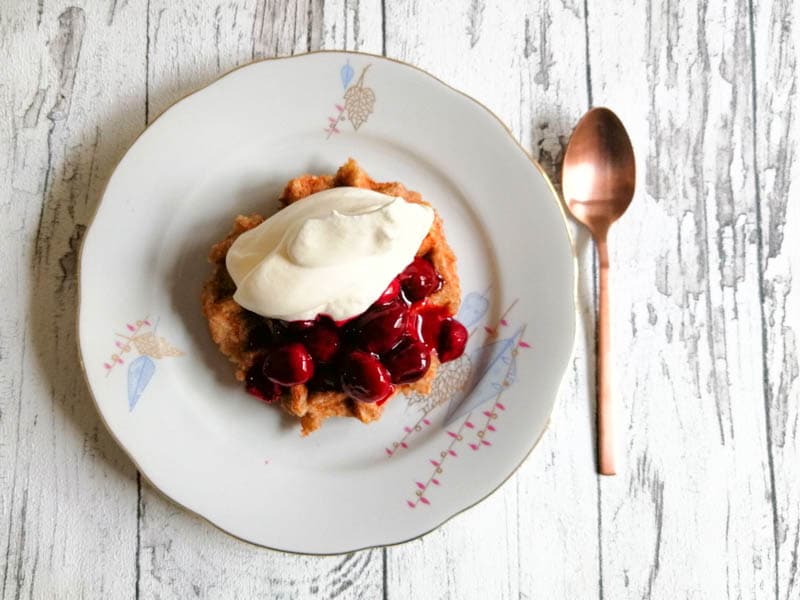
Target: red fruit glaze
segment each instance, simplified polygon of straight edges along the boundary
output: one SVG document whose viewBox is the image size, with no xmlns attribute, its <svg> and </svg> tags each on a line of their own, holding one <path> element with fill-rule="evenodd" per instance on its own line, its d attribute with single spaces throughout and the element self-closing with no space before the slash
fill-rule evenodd
<svg viewBox="0 0 800 600">
<path fill-rule="evenodd" d="M 271 350 L 265 357 L 262 368 L 264 376 L 276 383 L 286 386 L 296 385 L 307 382 L 314 374 L 314 362 L 303 344 L 295 342 Z"/>
<path fill-rule="evenodd" d="M 289 323 L 285 321 L 276 319 L 267 319 L 267 326 L 271 333 L 271 346 L 276 346 L 288 343 L 291 339 L 291 333 L 289 329 Z"/>
<path fill-rule="evenodd" d="M 316 319 L 289 322 L 278 319 L 265 319 L 255 322 L 247 337 L 248 350 L 267 353 L 247 374 L 245 385 L 248 392 L 268 403 L 278 401 L 285 387 L 306 383 L 311 390 L 341 390 L 356 400 L 381 405 L 391 397 L 397 385 L 412 383 L 422 378 L 430 368 L 432 352 L 436 351 L 440 362 L 452 361 L 463 354 L 468 335 L 464 326 L 453 318 L 445 307 L 431 306 L 427 297 L 441 288 L 442 279 L 428 259 L 416 258 L 400 275 L 391 281 L 386 289 L 368 310 L 353 318 L 336 322 L 326 315 L 319 315 Z"/>
<path fill-rule="evenodd" d="M 408 308 L 402 301 L 398 300 L 385 305 L 374 305 L 353 323 L 350 332 L 350 337 L 357 346 L 369 352 L 380 354 L 386 352 L 396 345 L 403 335 L 406 329 L 408 313 Z"/>
<path fill-rule="evenodd" d="M 288 332 L 292 335 L 296 336 L 301 335 L 316 326 L 317 320 L 301 320 L 299 321 L 292 321 L 288 322 L 287 326 Z"/>
<path fill-rule="evenodd" d="M 342 361 L 340 382 L 344 392 L 354 399 L 364 402 L 380 402 L 388 398 L 394 391 L 389 372 L 376 356 L 366 352 L 353 351 Z"/>
<path fill-rule="evenodd" d="M 401 285 L 399 279 L 395 277 L 386 289 L 376 301 L 375 304 L 386 304 L 397 298 L 400 293 L 401 289 Z"/>
<path fill-rule="evenodd" d="M 405 269 L 399 277 L 404 294 L 409 300 L 413 302 L 421 300 L 441 288 L 442 284 L 442 280 L 431 263 L 427 260 L 418 256 Z"/>
<path fill-rule="evenodd" d="M 437 348 L 442 321 L 448 318 L 452 318 L 446 308 L 437 306 L 422 306 L 416 310 L 414 319 L 409 319 L 413 326 L 413 335 L 431 348 Z"/>
<path fill-rule="evenodd" d="M 334 320 L 328 314 L 322 313 L 318 315 L 317 319 L 328 319 L 334 322 L 337 327 L 342 327 L 357 317 L 351 317 L 346 319 L 338 320 Z"/>
<path fill-rule="evenodd" d="M 313 378 L 306 384 L 310 390 L 317 391 L 341 391 L 340 384 L 340 379 L 338 365 L 322 363 L 316 364 Z"/>
<path fill-rule="evenodd" d="M 248 334 L 247 343 L 247 349 L 253 351 L 260 351 L 272 344 L 272 331 L 269 324 L 262 322 L 251 329 Z"/>
<path fill-rule="evenodd" d="M 405 338 L 391 351 L 383 357 L 383 361 L 391 375 L 393 383 L 400 384 L 412 383 L 422 378 L 430 367 L 430 350 L 421 342 L 412 338 Z"/>
<path fill-rule="evenodd" d="M 330 362 L 334 358 L 338 351 L 340 346 L 340 337 L 338 329 L 334 323 L 328 319 L 321 319 L 304 332 L 301 337 L 306 348 L 313 359 L 320 362 Z"/>
<path fill-rule="evenodd" d="M 259 364 L 249 370 L 246 376 L 245 383 L 246 391 L 256 397 L 267 403 L 271 404 L 279 399 L 283 390 L 280 385 L 266 378 L 263 374 Z"/>
<path fill-rule="evenodd" d="M 438 355 L 440 362 L 444 363 L 456 359 L 462 355 L 465 349 L 468 337 L 468 333 L 463 324 L 452 318 L 442 320 L 440 329 L 437 350 Z"/>
</svg>

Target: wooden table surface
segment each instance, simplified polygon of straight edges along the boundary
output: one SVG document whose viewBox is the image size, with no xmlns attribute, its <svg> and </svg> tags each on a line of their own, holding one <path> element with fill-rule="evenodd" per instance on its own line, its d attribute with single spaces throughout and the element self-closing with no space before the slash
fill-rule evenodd
<svg viewBox="0 0 800 600">
<path fill-rule="evenodd" d="M 800 270 L 800 65 L 800 6 L 792 0 L 685 2 L 571 0 L 426 2 L 419 0 L 198 0 L 4 1 L 0 5 L 0 506 L 1 598 L 306 598 L 474 599 L 521 598 L 799 598 L 800 488 L 800 366 L 800 292 L 792 279 Z M 100 422 L 79 369 L 76 342 L 76 261 L 82 237 L 113 167 L 141 131 L 172 103 L 234 67 L 259 58 L 300 53 L 321 48 L 361 50 L 412 62 L 483 102 L 505 121 L 519 140 L 551 173 L 556 173 L 570 129 L 589 105 L 610 105 L 628 126 L 640 162 L 636 199 L 611 236 L 614 356 L 626 465 L 618 477 L 600 479 L 594 473 L 592 444 L 594 256 L 586 234 L 573 225 L 580 267 L 577 345 L 549 433 L 518 473 L 491 498 L 422 539 L 399 546 L 325 558 L 282 554 L 238 542 L 162 498 L 146 484 Z"/>
</svg>

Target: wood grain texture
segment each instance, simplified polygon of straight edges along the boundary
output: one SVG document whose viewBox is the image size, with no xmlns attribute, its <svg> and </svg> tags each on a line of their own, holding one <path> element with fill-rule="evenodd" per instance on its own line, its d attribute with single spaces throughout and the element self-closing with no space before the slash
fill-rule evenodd
<svg viewBox="0 0 800 600">
<path fill-rule="evenodd" d="M 448 2 L 357 0 L 113 0 L 103 1 L 3 2 L 0 13 L 0 297 L 0 517 L 0 598 L 475 598 L 799 598 L 800 524 L 800 368 L 798 364 L 800 297 L 792 278 L 800 269 L 800 204 L 789 200 L 798 195 L 798 9 L 792 0 L 727 1 L 691 4 L 632 0 L 612 6 L 595 0 L 545 0 L 530 4 L 467 0 Z M 260 58 L 300 53 L 321 48 L 362 50 L 413 62 L 488 105 L 555 178 L 571 127 L 591 103 L 610 105 L 628 126 L 639 158 L 639 187 L 633 206 L 612 232 L 613 345 L 625 465 L 617 478 L 595 477 L 593 443 L 595 262 L 587 233 L 571 224 L 579 262 L 577 344 L 550 430 L 518 473 L 491 498 L 422 539 L 395 547 L 332 557 L 307 557 L 277 553 L 239 542 L 172 504 L 144 483 L 101 424 L 80 373 L 75 340 L 76 269 L 79 244 L 113 166 L 145 126 L 176 101 L 233 68 Z"/>
<path fill-rule="evenodd" d="M 798 89 L 800 82 L 800 12 L 795 2 L 787 0 L 778 2 L 758 2 L 753 4 L 754 78 L 754 128 L 756 179 L 756 196 L 759 208 L 759 255 L 762 272 L 761 290 L 764 331 L 764 374 L 771 473 L 775 489 L 775 521 L 774 526 L 777 598 L 784 600 L 800 597 L 800 501 L 800 442 L 798 438 L 800 417 L 800 373 L 798 347 L 800 328 L 800 293 L 795 282 L 800 264 L 800 205 L 797 200 L 800 189 L 800 158 L 797 141 L 800 136 Z"/>
<path fill-rule="evenodd" d="M 623 475 L 601 481 L 601 528 L 603 595 L 610 598 L 685 597 L 711 598 L 740 597 L 767 598 L 775 595 L 772 487 L 770 483 L 764 408 L 759 280 L 757 207 L 754 197 L 749 15 L 746 3 L 701 3 L 698 9 L 681 4 L 636 2 L 619 11 L 589 10 L 589 43 L 594 103 L 613 105 L 629 128 L 639 155 L 640 193 L 611 234 L 614 338 L 627 465 Z"/>
<path fill-rule="evenodd" d="M 0 258 L 1 262 L 0 311 L 0 532 L 0 597 L 48 598 L 68 592 L 74 597 L 126 597 L 135 588 L 136 472 L 101 423 L 83 380 L 76 349 L 76 272 L 79 243 L 113 166 L 144 125 L 144 38 L 132 32 L 144 24 L 144 10 L 136 6 L 119 7 L 113 16 L 105 6 L 79 8 L 56 0 L 45 5 L 33 3 L 4 4 L 0 12 L 0 48 L 3 58 L 0 194 Z"/>
</svg>

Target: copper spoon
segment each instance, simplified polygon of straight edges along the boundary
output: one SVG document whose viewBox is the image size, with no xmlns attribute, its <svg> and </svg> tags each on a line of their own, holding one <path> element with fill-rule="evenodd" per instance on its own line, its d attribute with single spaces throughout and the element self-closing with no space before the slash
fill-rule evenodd
<svg viewBox="0 0 800 600">
<path fill-rule="evenodd" d="M 599 264 L 599 302 L 597 328 L 597 415 L 598 470 L 602 475 L 615 475 L 617 470 L 615 451 L 615 428 L 610 367 L 610 326 L 608 280 L 609 265 L 607 239 L 608 229 L 627 209 L 633 197 L 635 184 L 635 161 L 631 142 L 623 125 L 617 116 L 608 108 L 593 108 L 582 117 L 572 134 L 564 157 L 562 175 L 562 189 L 565 201 L 573 217 L 588 228 L 596 244 Z"/>
</svg>

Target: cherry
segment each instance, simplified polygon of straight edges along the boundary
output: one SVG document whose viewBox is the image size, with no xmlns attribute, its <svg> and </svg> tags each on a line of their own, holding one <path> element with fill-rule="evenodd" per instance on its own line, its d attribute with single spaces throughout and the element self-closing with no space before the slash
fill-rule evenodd
<svg viewBox="0 0 800 600">
<path fill-rule="evenodd" d="M 375 304 L 385 304 L 389 303 L 398 297 L 401 289 L 401 285 L 399 279 L 395 277 L 390 283 L 386 289 L 376 301 Z"/>
<path fill-rule="evenodd" d="M 385 366 L 372 354 L 360 351 L 353 351 L 342 361 L 340 382 L 343 391 L 355 400 L 372 403 L 384 401 L 395 391 L 391 381 L 391 377 Z"/>
<path fill-rule="evenodd" d="M 266 356 L 263 362 L 263 374 L 273 382 L 286 386 L 301 384 L 306 382 L 313 376 L 314 368 L 313 360 L 303 344 L 295 342 L 278 347 L 270 351 Z"/>
<path fill-rule="evenodd" d="M 413 328 L 412 334 L 419 339 L 430 348 L 437 348 L 442 322 L 447 318 L 449 318 L 449 314 L 446 308 L 437 306 L 420 307 L 416 312 L 415 318 L 412 322 Z"/>
<path fill-rule="evenodd" d="M 278 319 L 260 318 L 249 331 L 247 341 L 247 349 L 252 351 L 263 350 L 270 346 L 279 345 L 289 340 L 290 335 L 287 322 Z"/>
<path fill-rule="evenodd" d="M 441 279 L 431 263 L 427 260 L 418 256 L 405 269 L 399 276 L 403 291 L 406 297 L 412 302 L 421 300 L 441 288 L 442 283 Z"/>
<path fill-rule="evenodd" d="M 356 345 L 365 350 L 379 354 L 386 352 L 395 346 L 405 332 L 408 314 L 408 308 L 402 301 L 396 300 L 388 304 L 382 305 L 374 305 L 353 323 L 350 330 L 350 334 Z"/>
<path fill-rule="evenodd" d="M 428 370 L 430 365 L 430 351 L 422 342 L 411 338 L 405 338 L 382 360 L 391 374 L 393 383 L 400 384 L 412 383 L 422 378 Z"/>
<path fill-rule="evenodd" d="M 453 318 L 447 318 L 442 320 L 438 338 L 437 351 L 440 362 L 444 363 L 455 359 L 461 356 L 464 352 L 468 337 L 467 329 L 458 321 Z"/>
<path fill-rule="evenodd" d="M 246 375 L 245 383 L 246 391 L 256 397 L 267 403 L 271 404 L 279 399 L 283 390 L 280 385 L 266 378 L 263 374 L 262 370 L 258 364 L 250 368 Z"/>
<path fill-rule="evenodd" d="M 301 337 L 310 355 L 315 361 L 324 362 L 329 362 L 334 358 L 340 347 L 340 338 L 338 329 L 334 323 L 328 318 L 321 318 L 316 322 L 312 322 L 313 326 L 305 330 Z"/>
</svg>

